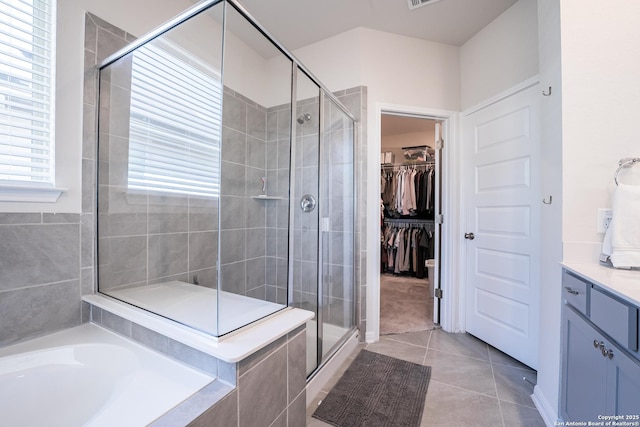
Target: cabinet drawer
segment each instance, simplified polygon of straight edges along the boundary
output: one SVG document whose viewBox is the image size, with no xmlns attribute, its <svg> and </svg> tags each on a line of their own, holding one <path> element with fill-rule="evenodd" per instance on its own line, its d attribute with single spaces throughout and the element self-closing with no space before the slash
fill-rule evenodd
<svg viewBox="0 0 640 427">
<path fill-rule="evenodd" d="M 586 315 L 587 313 L 587 290 L 589 286 L 586 282 L 566 271 L 563 271 L 562 287 L 563 297 L 567 302 L 567 303 Z"/>
<path fill-rule="evenodd" d="M 596 287 L 591 288 L 590 307 L 590 315 L 591 321 L 621 345 L 633 351 L 638 351 L 638 308 L 621 301 L 603 292 Z"/>
</svg>

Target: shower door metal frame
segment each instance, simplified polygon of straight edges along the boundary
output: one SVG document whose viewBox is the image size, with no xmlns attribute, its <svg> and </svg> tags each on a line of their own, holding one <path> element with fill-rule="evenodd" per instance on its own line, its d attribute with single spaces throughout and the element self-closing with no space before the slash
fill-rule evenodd
<svg viewBox="0 0 640 427">
<path fill-rule="evenodd" d="M 324 148 L 323 150 L 325 132 L 324 128 L 325 122 L 324 93 L 321 89 L 319 92 L 319 132 L 318 137 L 319 141 L 318 146 L 318 198 L 320 202 L 318 213 L 318 228 L 317 232 L 318 236 L 317 261 L 318 268 L 317 283 L 317 305 L 318 309 L 317 324 L 316 370 L 321 367 L 324 347 L 324 248 L 324 236 L 322 212 L 322 202 L 324 194 L 323 175 L 322 171 L 324 163 Z"/>
</svg>

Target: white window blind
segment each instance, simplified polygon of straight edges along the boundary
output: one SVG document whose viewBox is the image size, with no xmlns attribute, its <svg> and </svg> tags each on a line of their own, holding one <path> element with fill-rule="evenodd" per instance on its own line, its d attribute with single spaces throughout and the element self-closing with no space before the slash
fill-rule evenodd
<svg viewBox="0 0 640 427">
<path fill-rule="evenodd" d="M 40 185 L 53 186 L 54 182 L 53 151 L 54 119 L 55 19 L 55 0 L 0 0 L 0 184 L 10 186 L 21 185 L 36 186 Z"/>
<path fill-rule="evenodd" d="M 219 75 L 212 71 L 206 72 L 192 60 L 186 60 L 157 46 L 146 45 L 133 53 L 132 70 L 128 178 L 128 189 L 211 197 L 218 197 L 220 182 L 220 166 L 219 162 L 221 133 L 222 101 L 222 89 Z"/>
</svg>

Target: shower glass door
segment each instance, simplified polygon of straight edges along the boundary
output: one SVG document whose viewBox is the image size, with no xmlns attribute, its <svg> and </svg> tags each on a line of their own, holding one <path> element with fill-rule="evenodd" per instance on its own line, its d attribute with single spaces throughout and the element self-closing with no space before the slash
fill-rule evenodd
<svg viewBox="0 0 640 427">
<path fill-rule="evenodd" d="M 354 203 L 354 121 L 330 98 L 323 93 L 324 120 L 320 156 L 320 192 L 321 196 L 320 205 L 321 242 L 322 254 L 321 260 L 322 278 L 319 287 L 322 298 L 322 321 L 321 326 L 322 354 L 325 359 L 355 323 L 354 262 L 354 224 L 355 220 Z"/>
<path fill-rule="evenodd" d="M 291 206 L 291 216 L 293 220 L 292 248 L 291 279 L 290 286 L 294 306 L 314 312 L 315 316 L 307 325 L 307 374 L 313 372 L 319 363 L 319 351 L 322 347 L 319 342 L 318 329 L 319 314 L 318 305 L 319 255 L 318 249 L 319 239 L 319 209 L 317 205 L 319 200 L 319 174 L 320 130 L 320 87 L 309 78 L 305 73 L 298 69 L 296 83 L 296 103 L 294 127 L 295 137 L 293 153 L 295 167 L 293 168 L 294 190 Z"/>
<path fill-rule="evenodd" d="M 294 120 L 293 168 L 294 190 L 291 207 L 292 222 L 290 275 L 293 306 L 313 311 L 316 317 L 307 324 L 307 374 L 312 374 L 335 350 L 355 324 L 354 271 L 354 121 L 299 68 L 296 80 L 296 102 Z"/>
</svg>

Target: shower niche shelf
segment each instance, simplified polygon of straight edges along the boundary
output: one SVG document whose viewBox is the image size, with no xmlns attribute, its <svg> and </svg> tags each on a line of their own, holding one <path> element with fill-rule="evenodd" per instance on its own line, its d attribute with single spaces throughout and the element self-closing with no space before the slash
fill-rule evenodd
<svg viewBox="0 0 640 427">
<path fill-rule="evenodd" d="M 251 196 L 252 199 L 261 200 L 286 200 L 286 198 L 285 197 L 277 196 L 259 195 L 255 195 L 257 196 Z"/>
</svg>

